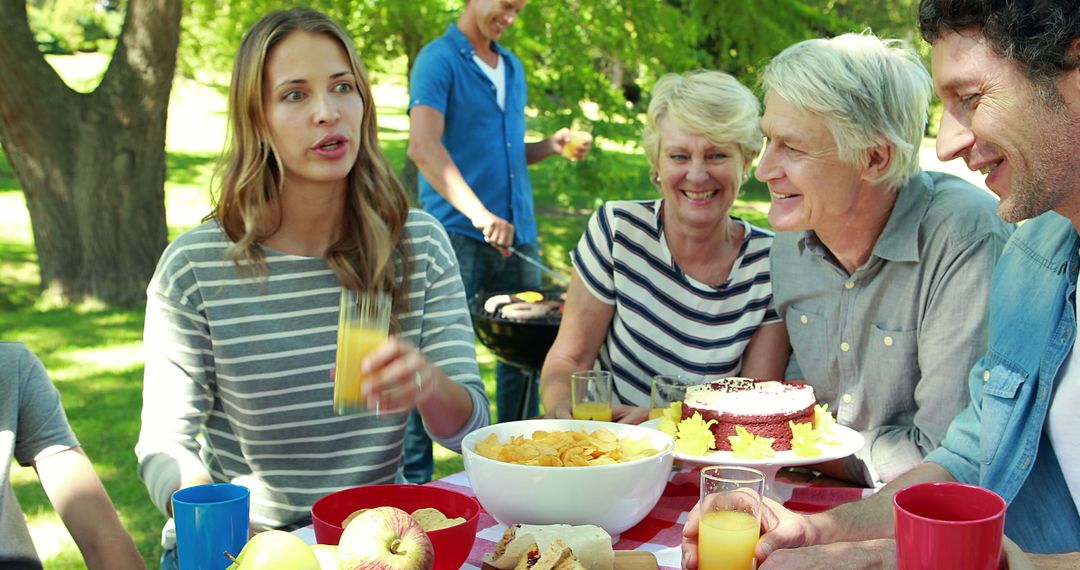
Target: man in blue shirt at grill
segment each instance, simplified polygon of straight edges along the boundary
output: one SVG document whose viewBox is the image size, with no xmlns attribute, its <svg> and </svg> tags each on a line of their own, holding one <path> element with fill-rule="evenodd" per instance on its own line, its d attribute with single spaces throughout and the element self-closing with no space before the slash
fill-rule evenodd
<svg viewBox="0 0 1080 570">
<path fill-rule="evenodd" d="M 408 154 L 420 169 L 419 194 L 423 208 L 442 222 L 450 236 L 459 263 L 468 299 L 484 291 L 502 290 L 521 291 L 541 288 L 540 270 L 507 252 L 509 246 L 536 260 L 540 254 L 528 166 L 566 150 L 567 158 L 584 159 L 592 141 L 567 149 L 572 133 L 565 128 L 540 141 L 525 143 L 525 108 L 527 101 L 525 71 L 520 60 L 496 41 L 517 18 L 527 0 L 469 0 L 457 22 L 448 26 L 445 34 L 422 48 L 410 76 L 410 136 Z M 498 421 L 518 420 L 518 405 L 523 389 L 531 392 L 524 417 L 538 416 L 537 371 L 521 369 L 500 361 L 496 366 Z M 433 467 L 431 447 L 418 416 L 413 415 L 406 440 L 404 475 L 413 483 L 430 481 Z"/>
<path fill-rule="evenodd" d="M 956 481 L 979 485 L 998 493 L 1009 504 L 1005 520 L 1008 567 L 1080 567 L 1080 353 L 1075 346 L 1077 335 L 1077 278 L 1080 271 L 1080 62 L 1080 15 L 1075 0 L 1008 2 L 1000 0 L 920 0 L 920 29 L 932 46 L 933 81 L 944 106 L 936 149 L 941 160 L 963 159 L 969 168 L 986 174 L 986 186 L 1001 198 L 997 212 L 1007 221 L 1028 220 L 1011 236 L 996 267 L 991 284 L 988 350 L 968 375 L 970 403 L 952 422 L 941 445 L 915 467 L 866 500 L 809 516 L 794 514 L 773 503 L 762 518 L 763 535 L 756 549 L 761 569 L 835 566 L 840 559 L 845 567 L 889 567 L 895 558 L 891 499 L 904 486 L 927 481 Z M 684 568 L 697 567 L 697 514 L 692 513 L 684 530 Z"/>
</svg>

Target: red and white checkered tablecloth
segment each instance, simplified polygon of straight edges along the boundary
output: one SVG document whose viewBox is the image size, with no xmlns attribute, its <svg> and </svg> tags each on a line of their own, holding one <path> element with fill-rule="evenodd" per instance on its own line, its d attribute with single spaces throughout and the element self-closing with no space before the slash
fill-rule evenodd
<svg viewBox="0 0 1080 570">
<path fill-rule="evenodd" d="M 652 552 L 656 556 L 660 569 L 678 569 L 681 565 L 681 531 L 687 515 L 698 499 L 699 489 L 699 475 L 697 469 L 684 468 L 674 471 L 658 503 L 644 520 L 622 534 L 614 546 L 615 550 L 636 550 Z M 873 489 L 851 487 L 821 486 L 810 484 L 795 484 L 790 486 L 791 498 L 784 504 L 790 509 L 805 512 L 816 512 L 844 503 L 858 500 L 873 493 Z M 477 537 L 464 568 L 481 568 L 484 554 L 492 552 L 507 528 L 499 523 L 482 509 L 477 529 Z M 428 484 L 452 489 L 473 496 L 468 477 L 463 471 Z M 777 484 L 788 485 L 778 481 Z"/>
</svg>

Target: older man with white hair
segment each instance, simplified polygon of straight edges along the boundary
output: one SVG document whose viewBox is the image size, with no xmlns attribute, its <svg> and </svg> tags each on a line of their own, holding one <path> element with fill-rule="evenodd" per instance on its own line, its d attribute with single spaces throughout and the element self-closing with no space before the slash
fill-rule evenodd
<svg viewBox="0 0 1080 570">
<path fill-rule="evenodd" d="M 986 309 L 991 271 L 1014 227 L 997 218 L 995 198 L 957 177 L 920 170 L 919 148 L 928 118 L 931 78 L 915 53 L 894 41 L 886 41 L 869 34 L 847 34 L 833 38 L 807 40 L 787 48 L 768 64 L 761 78 L 766 108 L 761 125 L 768 141 L 755 175 L 768 184 L 772 200 L 768 219 L 777 232 L 771 254 L 775 306 L 787 325 L 794 353 L 786 377 L 806 381 L 842 424 L 860 431 L 866 439 L 865 448 L 847 461 L 817 466 L 822 472 L 870 485 L 886 482 L 921 462 L 924 456 L 939 445 L 950 422 L 968 401 L 965 373 L 986 349 Z"/>
</svg>

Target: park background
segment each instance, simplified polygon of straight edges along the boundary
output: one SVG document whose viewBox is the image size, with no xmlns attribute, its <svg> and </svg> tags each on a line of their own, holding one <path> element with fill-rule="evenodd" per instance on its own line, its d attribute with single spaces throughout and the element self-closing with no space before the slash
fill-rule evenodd
<svg viewBox="0 0 1080 570">
<path fill-rule="evenodd" d="M 0 6 L 0 110 L 6 123 L 0 129 L 0 205 L 0 339 L 24 342 L 41 358 L 61 393 L 70 421 L 149 567 L 157 567 L 162 516 L 150 502 L 137 474 L 133 448 L 139 429 L 142 374 L 143 289 L 163 244 L 198 223 L 208 213 L 214 172 L 225 138 L 225 95 L 232 58 L 244 30 L 268 10 L 301 3 L 324 10 L 346 25 L 371 73 L 382 147 L 405 181 L 415 183 L 415 168 L 407 162 L 407 73 L 416 52 L 455 19 L 465 0 L 329 0 L 294 3 L 264 0 L 35 0 L 4 2 Z M 637 141 L 651 86 L 662 73 L 703 67 L 726 70 L 751 86 L 766 59 L 797 40 L 867 29 L 910 42 L 925 58 L 928 52 L 915 30 L 915 0 L 532 0 L 501 41 L 526 63 L 530 93 L 529 140 L 534 140 L 572 122 L 589 127 L 598 141 L 589 159 L 578 164 L 554 158 L 531 168 L 544 262 L 564 274 L 570 272 L 568 252 L 575 246 L 590 213 L 606 200 L 654 198 L 658 192 L 647 180 L 648 166 Z M 127 17 L 133 22 L 160 19 L 175 25 L 171 54 L 176 67 L 160 111 L 168 119 L 156 143 L 163 161 L 164 181 L 121 188 L 84 159 L 86 146 L 117 146 L 120 154 L 124 144 L 85 124 L 98 112 L 124 115 L 123 104 L 139 104 L 139 93 L 110 93 L 111 109 L 94 98 L 109 87 L 109 72 Z M 96 281 L 112 281 L 108 270 L 125 264 L 123 251 L 77 256 L 70 244 L 42 244 L 57 217 L 29 214 L 27 195 L 47 206 L 77 202 L 65 223 L 84 227 L 75 234 L 75 246 L 112 232 L 116 241 L 150 243 L 151 266 L 127 270 L 128 291 L 119 291 L 41 268 L 81 265 L 79 275 L 105 271 Z M 45 568 L 84 568 L 80 554 L 38 484 L 32 469 L 12 466 L 12 481 Z M 85 136 L 53 137 L 48 157 L 30 148 L 20 164 L 58 163 L 64 165 L 69 186 L 18 175 L 10 157 L 23 150 L 11 133 L 21 126 L 48 134 L 73 121 Z M 147 238 L 143 224 L 94 225 L 87 222 L 119 209 L 118 199 L 142 201 L 162 209 L 160 239 Z M 766 187 L 751 177 L 732 212 L 765 228 L 769 200 Z M 18 112 L 17 82 L 73 103 L 74 110 L 57 106 L 46 113 Z M 958 163 L 937 164 L 929 137 L 922 150 L 924 168 L 951 171 L 981 185 L 981 178 Z M 461 456 L 442 448 L 436 449 L 436 478 L 462 469 Z M 489 395 L 494 397 L 494 357 L 478 343 L 478 360 Z M 32 37 L 32 57 L 8 58 L 20 37 Z"/>
</svg>

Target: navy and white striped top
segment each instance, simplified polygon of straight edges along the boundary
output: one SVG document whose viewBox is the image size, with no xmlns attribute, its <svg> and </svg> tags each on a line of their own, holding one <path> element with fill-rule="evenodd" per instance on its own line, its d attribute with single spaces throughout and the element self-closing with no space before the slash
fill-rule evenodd
<svg viewBox="0 0 1080 570">
<path fill-rule="evenodd" d="M 334 415 L 329 370 L 334 365 L 341 284 L 324 259 L 291 255 L 264 248 L 270 272 L 263 278 L 242 277 L 224 250 L 232 243 L 216 222 L 210 221 L 182 235 L 165 250 L 148 289 L 145 331 L 146 360 L 141 431 L 136 449 L 140 473 L 156 505 L 163 510 L 180 481 L 195 475 L 209 475 L 215 482 L 234 482 L 251 488 L 251 518 L 254 528 L 279 528 L 306 523 L 311 503 L 330 492 L 358 485 L 396 482 L 398 476 L 407 414 Z M 418 347 L 441 370 L 468 390 L 473 400 L 473 415 L 455 436 L 434 439 L 448 448 L 458 449 L 465 434 L 489 423 L 489 405 L 476 363 L 474 338 L 457 264 L 443 227 L 426 212 L 410 210 L 404 236 L 410 252 L 408 310 L 399 314 L 399 336 Z"/>
<path fill-rule="evenodd" d="M 715 286 L 704 284 L 683 273 L 674 260 L 665 239 L 661 211 L 663 199 L 652 201 L 611 201 L 592 215 L 586 230 L 572 254 L 572 263 L 590 292 L 599 300 L 616 308 L 599 355 L 600 367 L 613 372 L 615 389 L 621 403 L 648 407 L 651 378 L 657 374 L 676 374 L 699 380 L 738 375 L 744 350 L 759 326 L 781 322 L 772 304 L 769 257 L 773 234 L 733 217 L 745 230 L 741 248 L 726 282 Z"/>
</svg>

